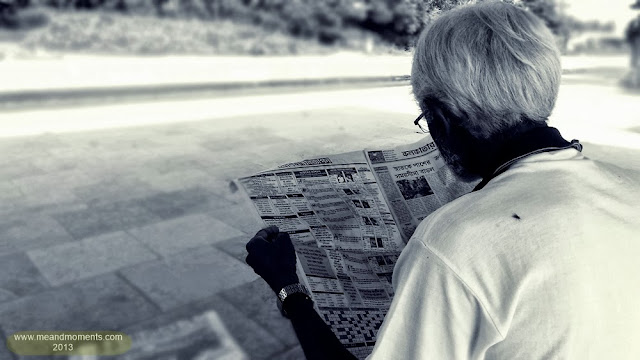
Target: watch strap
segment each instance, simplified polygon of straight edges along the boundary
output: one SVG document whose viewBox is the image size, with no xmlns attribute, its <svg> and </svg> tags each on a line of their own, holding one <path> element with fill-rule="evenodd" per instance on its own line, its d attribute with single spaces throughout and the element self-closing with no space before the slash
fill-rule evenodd
<svg viewBox="0 0 640 360">
<path fill-rule="evenodd" d="M 303 284 L 299 283 L 294 283 L 296 284 L 291 284 L 284 287 L 279 291 L 277 295 L 280 302 L 284 302 L 286 298 L 292 294 L 297 293 L 302 293 L 310 297 L 311 295 L 307 288 Z"/>
<path fill-rule="evenodd" d="M 278 294 L 277 306 L 281 313 L 284 317 L 289 318 L 289 314 L 287 312 L 287 306 L 285 306 L 285 300 L 290 299 L 295 302 L 296 298 L 301 298 L 306 300 L 313 304 L 310 293 L 306 287 L 302 284 L 298 283 L 296 284 L 288 285 L 281 289 Z"/>
</svg>

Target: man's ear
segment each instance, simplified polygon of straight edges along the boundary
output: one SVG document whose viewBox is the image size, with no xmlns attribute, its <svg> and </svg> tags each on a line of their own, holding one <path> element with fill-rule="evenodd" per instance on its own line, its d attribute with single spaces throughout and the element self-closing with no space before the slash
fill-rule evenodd
<svg viewBox="0 0 640 360">
<path fill-rule="evenodd" d="M 467 171 L 476 172 L 475 165 L 478 161 L 477 157 L 478 155 L 479 143 L 477 139 L 471 135 L 469 131 L 462 126 L 462 120 L 454 115 L 442 104 L 438 102 L 432 102 L 431 106 L 433 126 L 429 126 L 434 139 L 439 147 L 444 147 L 450 153 L 456 156 L 458 164 L 465 168 Z"/>
<path fill-rule="evenodd" d="M 439 104 L 432 104 L 428 107 L 432 117 L 431 122 L 429 125 L 429 129 L 433 128 L 440 136 L 449 137 L 452 131 L 450 120 L 445 114 L 445 112 Z"/>
<path fill-rule="evenodd" d="M 429 131 L 434 139 L 443 141 L 450 138 L 454 131 L 453 126 L 451 123 L 451 119 L 447 116 L 447 112 L 437 101 L 429 102 L 428 108 L 429 118 L 427 122 L 429 126 Z"/>
</svg>

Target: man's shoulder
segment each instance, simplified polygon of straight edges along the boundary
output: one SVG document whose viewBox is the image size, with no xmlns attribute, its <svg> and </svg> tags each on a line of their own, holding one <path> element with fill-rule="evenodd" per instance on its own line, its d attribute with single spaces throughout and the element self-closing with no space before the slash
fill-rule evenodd
<svg viewBox="0 0 640 360">
<path fill-rule="evenodd" d="M 496 192 L 477 191 L 467 194 L 441 207 L 420 223 L 411 240 L 420 242 L 444 260 L 456 261 L 456 259 L 464 249 L 470 249 L 468 245 L 482 247 L 481 243 L 494 236 L 493 224 L 499 223 L 498 219 L 509 212 L 491 201 L 491 194 Z"/>
<path fill-rule="evenodd" d="M 495 186 L 466 194 L 443 206 L 435 211 L 421 223 L 420 228 L 425 232 L 438 234 L 442 236 L 453 237 L 463 231 L 470 228 L 484 227 L 489 223 L 494 223 L 497 219 L 507 215 L 511 216 L 513 206 L 526 201 L 528 190 L 527 185 L 515 179 L 510 179 L 499 186 Z"/>
<path fill-rule="evenodd" d="M 519 164 L 494 179 L 483 189 L 465 195 L 441 207 L 424 220 L 414 234 L 415 238 L 446 258 L 450 258 L 454 261 L 461 256 L 465 259 L 471 252 L 475 251 L 476 256 L 490 255 L 520 238 L 534 236 L 545 228 L 551 228 L 562 225 L 562 218 L 580 208 L 584 209 L 586 202 L 592 201 L 594 196 L 618 199 L 621 204 L 634 202 L 638 198 L 639 180 L 636 171 L 618 167 L 611 164 L 594 161 L 585 158 L 563 161 L 551 160 L 555 154 L 541 154 L 541 155 Z"/>
<path fill-rule="evenodd" d="M 473 251 L 480 256 L 484 253 L 491 254 L 497 247 L 504 246 L 509 240 L 535 230 L 536 225 L 548 220 L 550 208 L 560 209 L 570 205 L 576 193 L 572 190 L 554 188 L 553 183 L 564 183 L 566 187 L 572 185 L 565 182 L 567 176 L 554 171 L 552 175 L 544 171 L 529 171 L 529 168 L 509 171 L 493 180 L 482 190 L 469 193 L 443 206 L 434 212 L 422 222 L 414 234 L 415 238 L 444 257 L 455 259 L 458 255 L 466 256 Z"/>
</svg>

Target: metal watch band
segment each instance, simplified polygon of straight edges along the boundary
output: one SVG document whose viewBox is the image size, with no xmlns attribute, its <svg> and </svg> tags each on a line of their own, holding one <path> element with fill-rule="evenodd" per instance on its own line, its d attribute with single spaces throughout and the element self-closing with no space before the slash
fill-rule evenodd
<svg viewBox="0 0 640 360">
<path fill-rule="evenodd" d="M 288 285 L 282 288 L 277 294 L 280 301 L 280 302 L 284 302 L 285 299 L 290 295 L 296 293 L 302 293 L 310 297 L 311 295 L 307 288 L 302 284 L 298 283 L 294 284 Z"/>
</svg>

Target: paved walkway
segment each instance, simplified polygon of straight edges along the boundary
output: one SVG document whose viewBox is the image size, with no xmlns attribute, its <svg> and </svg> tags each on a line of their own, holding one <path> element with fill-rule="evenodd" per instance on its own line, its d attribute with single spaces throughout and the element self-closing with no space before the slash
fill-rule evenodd
<svg viewBox="0 0 640 360">
<path fill-rule="evenodd" d="M 4 336 L 28 329 L 87 330 L 103 329 L 126 330 L 190 317 L 211 309 L 217 311 L 233 336 L 252 359 L 299 359 L 302 354 L 289 323 L 278 314 L 272 292 L 244 263 L 246 241 L 261 227 L 253 212 L 229 183 L 231 179 L 263 169 L 266 165 L 319 154 L 358 149 L 374 143 L 396 143 L 408 141 L 415 135 L 409 117 L 359 108 L 327 108 L 268 114 L 178 123 L 41 135 L 0 139 L 0 253 L 0 326 Z M 0 359 L 11 358 L 1 351 Z M 399 96 L 409 98 L 405 90 Z"/>
</svg>

